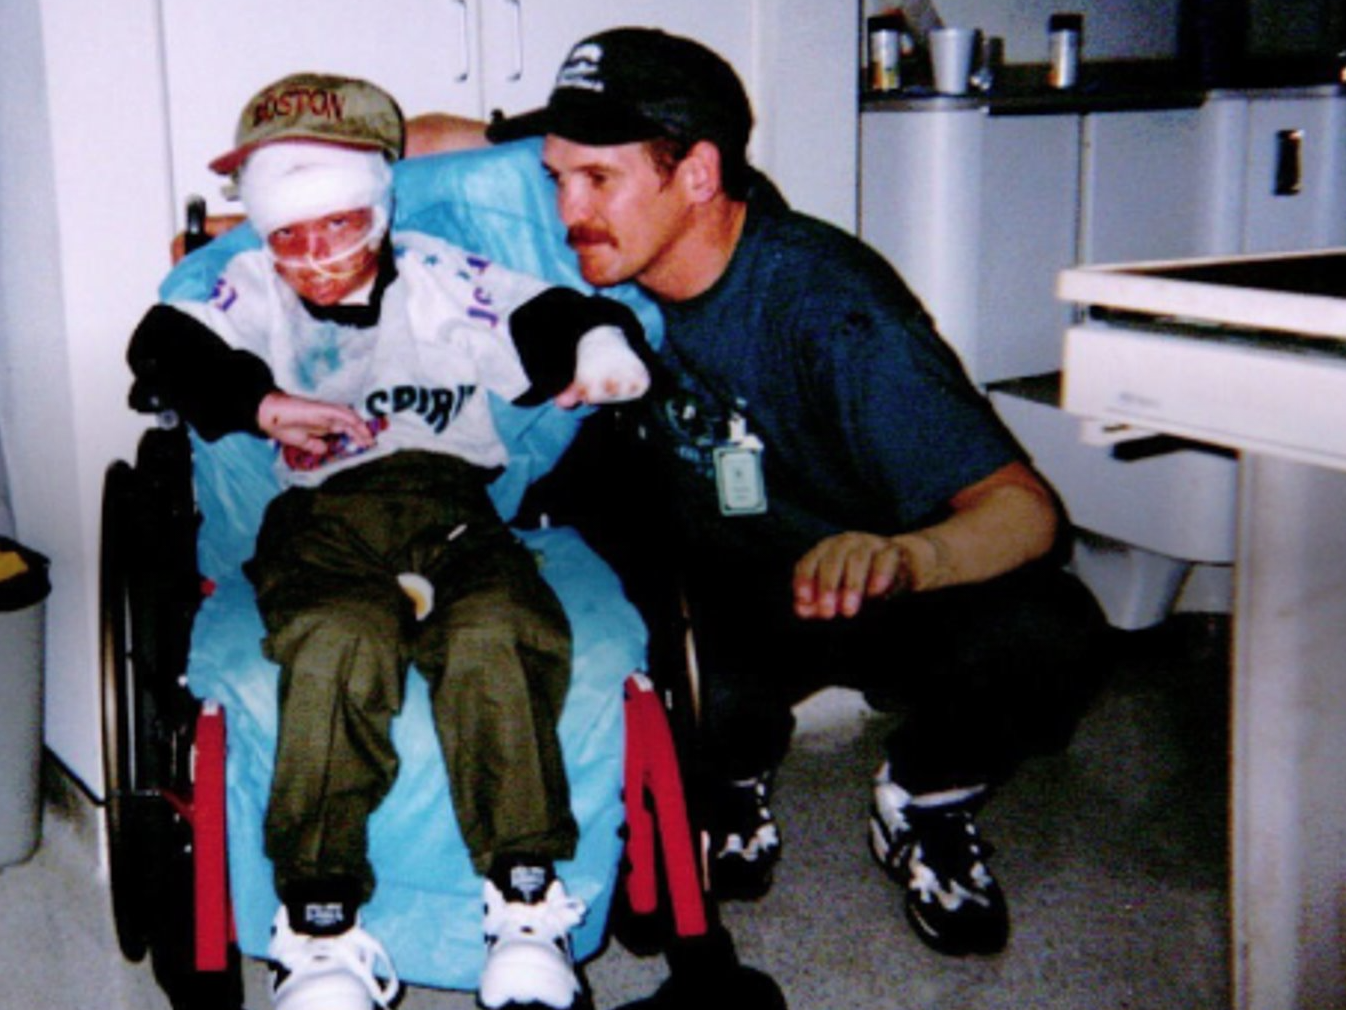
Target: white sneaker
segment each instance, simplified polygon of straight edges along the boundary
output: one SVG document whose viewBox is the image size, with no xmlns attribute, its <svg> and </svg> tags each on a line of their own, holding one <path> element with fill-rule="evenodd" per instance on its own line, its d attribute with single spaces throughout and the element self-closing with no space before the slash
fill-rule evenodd
<svg viewBox="0 0 1346 1010">
<path fill-rule="evenodd" d="M 486 960 L 481 977 L 478 996 L 483 1006 L 491 1010 L 513 1005 L 540 1004 L 561 1010 L 573 1007 L 582 988 L 575 970 L 569 931 L 582 921 L 585 909 L 582 901 L 568 897 L 560 880 L 553 880 L 542 895 L 531 902 L 511 893 L 509 900 L 489 878 L 484 885 Z"/>
<path fill-rule="evenodd" d="M 379 942 L 357 925 L 335 936 L 315 936 L 296 933 L 291 929 L 286 909 L 282 906 L 276 915 L 268 955 L 273 964 L 271 983 L 272 999 L 275 1010 L 372 1010 L 375 1006 L 386 1009 L 397 994 L 400 984 L 387 953 Z"/>
</svg>

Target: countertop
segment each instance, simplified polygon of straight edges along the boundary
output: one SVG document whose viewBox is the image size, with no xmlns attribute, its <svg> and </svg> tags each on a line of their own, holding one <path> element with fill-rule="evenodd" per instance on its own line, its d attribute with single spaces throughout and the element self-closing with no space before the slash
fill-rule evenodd
<svg viewBox="0 0 1346 1010">
<path fill-rule="evenodd" d="M 1048 64 L 1009 64 L 1002 67 L 991 90 L 958 96 L 940 95 L 927 84 L 916 83 L 894 93 L 866 93 L 861 96 L 861 112 L 900 112 L 981 109 L 992 115 L 1025 115 L 1199 107 L 1212 95 L 1232 92 L 1289 93 L 1319 92 L 1332 95 L 1342 90 L 1332 77 L 1332 68 L 1309 65 L 1297 68 L 1265 68 L 1245 73 L 1238 81 L 1214 85 L 1203 83 L 1183 65 L 1175 61 L 1087 61 L 1081 64 L 1078 85 L 1070 89 L 1053 89 L 1048 84 Z"/>
</svg>

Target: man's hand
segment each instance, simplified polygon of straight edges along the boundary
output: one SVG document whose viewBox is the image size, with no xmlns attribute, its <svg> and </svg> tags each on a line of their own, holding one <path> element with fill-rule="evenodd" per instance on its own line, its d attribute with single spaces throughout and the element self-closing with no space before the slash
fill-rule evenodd
<svg viewBox="0 0 1346 1010">
<path fill-rule="evenodd" d="M 554 399 L 561 408 L 570 408 L 582 403 L 595 405 L 628 401 L 639 398 L 649 389 L 650 375 L 645 365 L 631 348 L 621 330 L 613 326 L 599 326 L 585 333 L 578 342 L 576 370 L 573 382 Z"/>
<path fill-rule="evenodd" d="M 796 564 L 793 583 L 796 614 L 802 618 L 850 617 L 858 613 L 865 600 L 907 592 L 923 592 L 989 580 L 1046 555 L 1053 545 L 1060 518 L 1050 490 L 1025 463 L 1012 462 L 958 493 L 950 501 L 950 517 L 929 527 L 890 537 L 861 532 L 843 532 L 820 541 Z"/>
<path fill-rule="evenodd" d="M 371 447 L 375 440 L 367 422 L 349 407 L 290 395 L 280 391 L 273 391 L 263 398 L 258 409 L 257 420 L 260 431 L 284 445 L 318 456 L 327 455 L 333 441 L 344 437 L 361 450 Z"/>
<path fill-rule="evenodd" d="M 825 539 L 813 547 L 795 566 L 793 585 L 796 615 L 802 618 L 830 619 L 836 616 L 851 617 L 857 614 L 866 599 L 892 595 L 911 590 L 914 578 L 911 554 L 901 540 L 862 532 L 845 532 Z"/>
</svg>

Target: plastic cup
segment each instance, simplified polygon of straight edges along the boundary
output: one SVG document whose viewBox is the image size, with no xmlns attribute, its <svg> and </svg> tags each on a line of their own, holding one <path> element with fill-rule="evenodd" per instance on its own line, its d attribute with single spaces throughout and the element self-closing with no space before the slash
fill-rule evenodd
<svg viewBox="0 0 1346 1010">
<path fill-rule="evenodd" d="M 942 94 L 961 95 L 969 91 L 973 57 L 977 31 L 971 28 L 943 27 L 929 31 L 929 43 L 932 62 L 935 90 Z"/>
</svg>

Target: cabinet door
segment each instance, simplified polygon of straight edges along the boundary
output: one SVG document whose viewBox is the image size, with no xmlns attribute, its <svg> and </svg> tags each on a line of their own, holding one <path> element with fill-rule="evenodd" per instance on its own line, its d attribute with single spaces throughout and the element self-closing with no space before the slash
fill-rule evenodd
<svg viewBox="0 0 1346 1010">
<path fill-rule="evenodd" d="M 1202 109 L 1093 113 L 1084 118 L 1080 238 L 1080 261 L 1088 264 L 1155 259 L 1173 259 L 1214 253 L 1206 224 L 1213 212 L 1210 179 L 1210 157 Z"/>
<path fill-rule="evenodd" d="M 1342 214 L 1342 188 L 1346 180 L 1346 134 L 1343 130 L 1346 100 L 1338 96 L 1316 95 L 1300 97 L 1250 99 L 1249 105 L 1244 252 L 1288 251 L 1346 244 L 1346 221 Z"/>
<path fill-rule="evenodd" d="M 749 156 L 774 179 L 793 206 L 853 231 L 855 227 L 856 161 L 856 101 L 858 5 L 801 0 L 473 0 L 480 4 L 483 60 L 483 111 L 519 112 L 542 104 L 549 94 L 561 64 L 574 42 L 594 32 L 621 25 L 649 26 L 698 39 L 723 56 L 736 68 L 752 101 L 757 119 Z"/>
<path fill-rule="evenodd" d="M 693 36 L 721 54 L 735 66 L 747 87 L 751 88 L 753 30 L 751 0 L 598 0 L 473 0 L 480 3 L 484 80 L 483 111 L 498 109 L 514 114 L 545 103 L 563 60 L 576 41 L 599 30 L 619 26 L 655 26 L 675 34 Z"/>
<path fill-rule="evenodd" d="M 983 384 L 1060 369 L 1060 336 L 1071 320 L 1070 306 L 1055 299 L 1056 274 L 1075 263 L 1080 117 L 1073 114 L 993 117 L 978 109 L 931 110 L 905 112 L 867 112 L 861 118 L 861 236 L 890 261 L 932 315 L 941 334 L 958 353 L 974 383 Z"/>
<path fill-rule="evenodd" d="M 841 22 L 824 35 L 804 29 L 816 15 L 812 0 L 496 0 L 287 0 L 230 0 L 226 3 L 161 0 L 174 203 L 180 209 L 189 193 L 201 193 L 220 211 L 220 182 L 205 165 L 229 146 L 242 103 L 266 82 L 299 70 L 332 71 L 366 77 L 393 92 L 408 115 L 440 110 L 483 119 L 496 108 L 513 114 L 545 103 L 563 59 L 576 41 L 593 32 L 621 25 L 655 26 L 701 40 L 735 65 L 752 99 L 759 123 L 750 154 L 771 175 L 779 168 L 786 195 L 802 209 L 828 217 L 844 227 L 853 227 L 855 175 L 854 30 Z M 793 94 L 778 84 L 792 73 Z"/>
<path fill-rule="evenodd" d="M 1054 296 L 1058 272 L 1076 263 L 1081 117 L 1066 115 L 988 117 L 981 169 L 981 233 L 975 247 L 965 251 L 964 269 L 974 268 L 978 275 L 977 353 L 971 370 L 974 380 L 984 383 L 1055 371 L 1061 367 L 1061 336 L 1071 319 L 1070 307 Z"/>
<path fill-rule="evenodd" d="M 175 202 L 181 208 L 188 194 L 201 193 L 218 210 L 220 181 L 206 167 L 210 159 L 228 148 L 242 104 L 266 82 L 302 70 L 338 72 L 368 78 L 394 93 L 407 116 L 436 110 L 483 118 L 495 107 L 515 113 L 544 103 L 569 47 L 587 34 L 616 25 L 653 25 L 700 39 L 731 61 L 752 89 L 753 0 L 565 0 L 382 0 L 376 5 L 363 0 L 230 0 L 228 4 L 161 0 Z"/>
<path fill-rule="evenodd" d="M 231 0 L 227 3 L 203 3 L 192 0 L 161 0 L 167 101 L 172 151 L 173 197 L 180 209 L 190 192 L 206 196 L 213 210 L 224 210 L 219 194 L 221 180 L 207 169 L 208 160 L 229 148 L 241 107 L 263 84 L 299 71 L 337 72 L 371 79 L 395 95 L 409 116 L 434 109 L 479 117 L 482 113 L 481 76 L 478 60 L 478 0 L 382 0 L 377 4 L 352 0 Z"/>
</svg>

